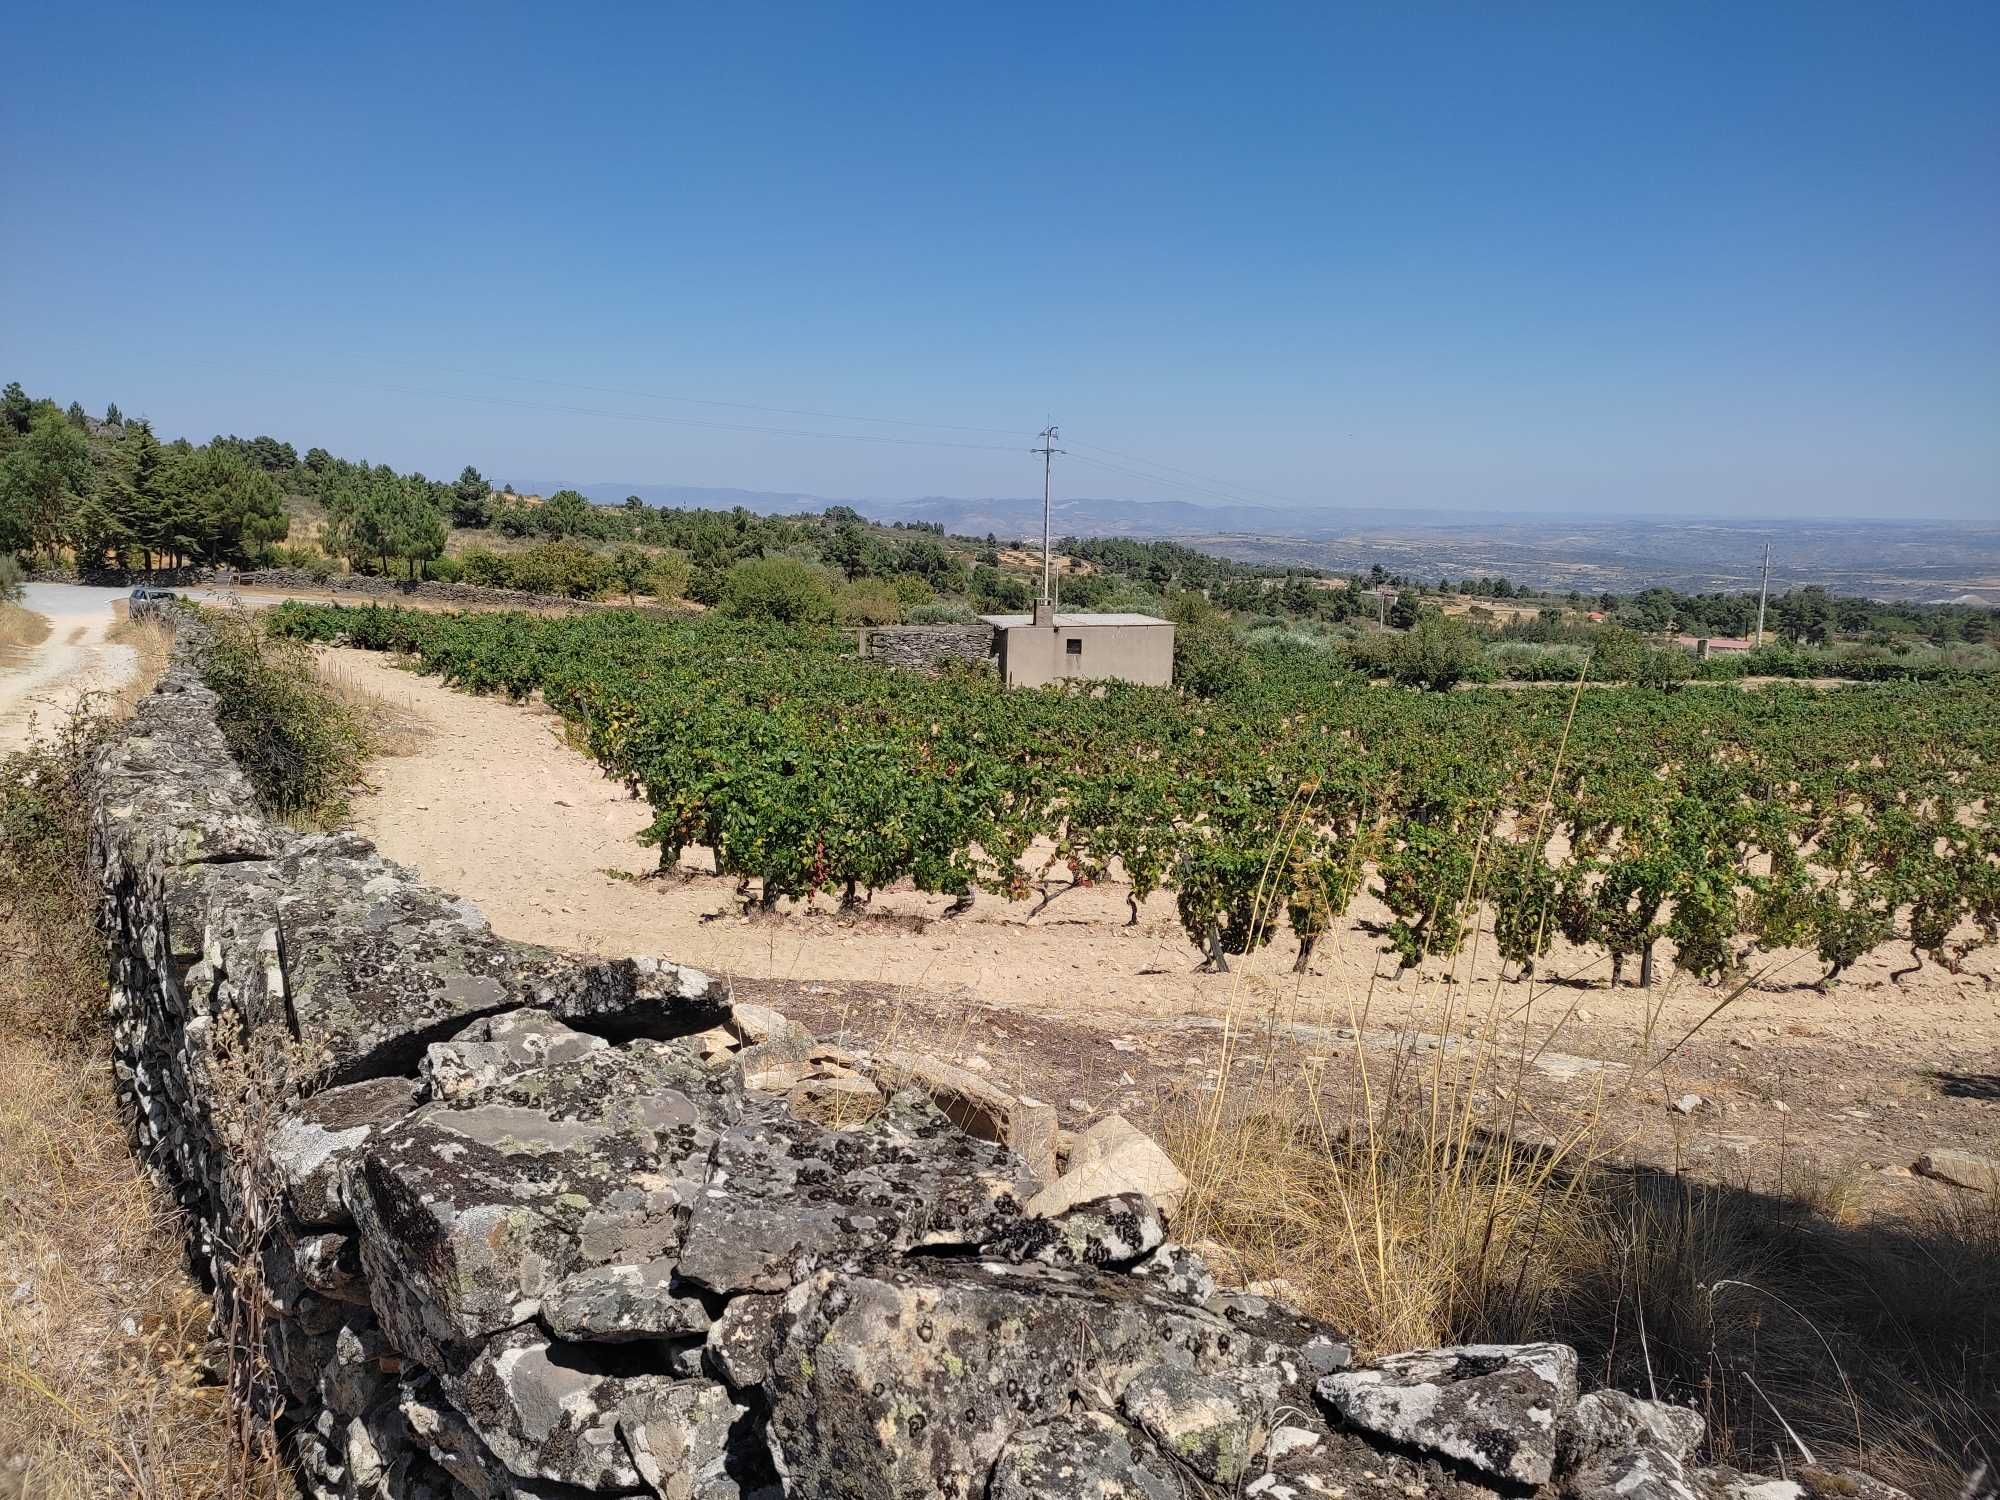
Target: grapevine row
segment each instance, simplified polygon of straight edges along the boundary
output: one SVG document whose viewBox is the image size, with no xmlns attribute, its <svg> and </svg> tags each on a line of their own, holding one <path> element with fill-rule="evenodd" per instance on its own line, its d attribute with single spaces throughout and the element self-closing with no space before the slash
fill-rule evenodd
<svg viewBox="0 0 2000 1500">
<path fill-rule="evenodd" d="M 1890 941 L 1951 968 L 2000 933 L 2000 840 L 1991 817 L 2000 778 L 2000 690 L 1979 683 L 1685 692 L 1610 687 L 1581 692 L 1421 694 L 1367 687 L 1302 651 L 1265 661 L 1253 689 L 1211 700 L 1119 684 L 1012 692 L 971 671 L 930 679 L 860 662 L 840 638 L 705 618 L 674 620 L 617 611 L 563 619 L 287 604 L 271 624 L 284 634 L 415 653 L 424 668 L 471 692 L 542 693 L 606 770 L 648 801 L 654 816 L 644 836 L 669 866 L 690 846 L 712 849 L 719 873 L 757 882 L 766 904 L 826 891 L 851 901 L 902 880 L 965 904 L 979 891 L 1018 900 L 1121 874 L 1136 900 L 1171 889 L 1186 933 L 1215 968 L 1289 926 L 1301 968 L 1370 878 L 1394 917 L 1386 935 L 1406 965 L 1457 953 L 1482 902 L 1503 958 L 1529 971 L 1558 937 L 1608 954 L 1615 979 L 1631 966 L 1650 984 L 1657 941 L 1670 939 L 1680 970 L 1715 979 L 1742 966 L 1752 945 L 1816 950 L 1828 980 Z M 1053 858 L 1025 863 L 1041 842 Z"/>
</svg>

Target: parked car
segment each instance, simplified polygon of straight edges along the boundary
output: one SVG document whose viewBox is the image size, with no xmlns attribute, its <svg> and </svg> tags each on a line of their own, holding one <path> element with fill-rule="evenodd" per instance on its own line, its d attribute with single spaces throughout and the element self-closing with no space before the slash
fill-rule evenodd
<svg viewBox="0 0 2000 1500">
<path fill-rule="evenodd" d="M 166 602 L 178 599 L 179 595 L 171 589 L 143 585 L 132 588 L 128 600 L 128 614 L 130 618 L 139 619 L 157 613 Z"/>
</svg>

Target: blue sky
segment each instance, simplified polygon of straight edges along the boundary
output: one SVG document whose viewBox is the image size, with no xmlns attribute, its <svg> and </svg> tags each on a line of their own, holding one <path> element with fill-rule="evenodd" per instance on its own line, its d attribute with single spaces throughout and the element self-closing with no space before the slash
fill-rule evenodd
<svg viewBox="0 0 2000 1500">
<path fill-rule="evenodd" d="M 0 116 L 0 376 L 96 408 L 109 399 L 175 433 L 265 432 L 434 473 L 724 485 L 871 497 L 1032 493 L 1040 476 L 1027 437 L 1052 415 L 1071 439 L 1228 483 L 1064 467 L 1069 493 L 1217 501 L 1743 515 L 2000 516 L 2000 5 L 1975 3 L 1026 6 L 849 5 L 32 7 L 13 18 Z M 654 399 L 673 395 L 986 429 L 973 432 L 834 421 Z M 678 425 L 690 420 L 958 442 L 935 448 Z"/>
</svg>

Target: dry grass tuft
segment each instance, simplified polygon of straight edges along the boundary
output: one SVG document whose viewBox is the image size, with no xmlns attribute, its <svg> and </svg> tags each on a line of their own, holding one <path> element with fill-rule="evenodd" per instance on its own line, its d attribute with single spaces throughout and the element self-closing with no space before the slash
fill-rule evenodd
<svg viewBox="0 0 2000 1500">
<path fill-rule="evenodd" d="M 1709 1419 L 1709 1458 L 1765 1470 L 1798 1462 L 1792 1428 L 1820 1460 L 1852 1464 L 1925 1496 L 1957 1496 L 1973 1471 L 2000 1452 L 2000 1196 L 1940 1189 L 1907 1219 L 1864 1218 L 1856 1176 L 1808 1160 L 1789 1165 L 1782 1183 L 1756 1191 L 1613 1162 L 1589 1104 L 1553 1135 L 1512 1115 L 1508 1078 L 1526 1057 L 1505 1054 L 1486 1034 L 1428 1055 L 1402 1051 L 1385 1067 L 1362 1041 L 1353 1043 L 1362 1086 L 1338 1114 L 1323 1083 L 1325 1059 L 1268 1057 L 1248 1070 L 1257 1080 L 1170 1103 L 1159 1119 L 1163 1142 L 1192 1183 L 1175 1230 L 1187 1242 L 1213 1241 L 1234 1280 L 1282 1278 L 1302 1305 L 1376 1353 L 1441 1344 L 1553 1338 L 1577 1346 L 1585 1382 L 1694 1405 Z"/>
<path fill-rule="evenodd" d="M 209 1340 L 209 1302 L 184 1271 L 178 1221 L 164 1197 L 137 1171 L 118 1121 L 103 1061 L 24 1037 L 4 1036 L 0 1038 L 0 1380 L 0 1496 L 52 1500 L 179 1500 L 272 1500 L 290 1490 L 266 1460 L 247 1459 L 235 1445 L 225 1392 L 214 1374 L 223 1357 Z"/>
<path fill-rule="evenodd" d="M 52 629 L 51 622 L 44 616 L 8 600 L 0 600 L 0 660 L 4 660 L 6 652 L 34 647 L 47 639 Z"/>
<path fill-rule="evenodd" d="M 132 620 L 123 601 L 114 604 L 116 622 L 106 633 L 106 641 L 131 647 L 135 654 L 135 668 L 133 674 L 115 696 L 114 704 L 107 710 L 113 718 L 123 719 L 135 710 L 139 701 L 150 692 L 167 665 L 173 642 L 173 633 L 159 619 L 151 617 Z"/>
<path fill-rule="evenodd" d="M 414 754 L 431 737 L 430 723 L 411 703 L 399 703 L 361 683 L 349 665 L 322 653 L 315 657 L 314 670 L 319 686 L 333 702 L 367 728 L 367 756 L 398 756 Z"/>
</svg>

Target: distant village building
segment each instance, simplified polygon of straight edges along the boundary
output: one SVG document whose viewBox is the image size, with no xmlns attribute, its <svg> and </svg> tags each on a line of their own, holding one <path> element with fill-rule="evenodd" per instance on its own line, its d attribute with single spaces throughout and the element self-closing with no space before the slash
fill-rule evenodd
<svg viewBox="0 0 2000 1500">
<path fill-rule="evenodd" d="M 992 628 L 998 670 L 1005 685 L 1029 687 L 1071 679 L 1118 680 L 1144 685 L 1169 686 L 1173 681 L 1174 625 L 1168 621 L 1138 613 L 1059 613 L 1043 603 L 1031 614 L 998 614 L 979 617 Z"/>
</svg>

